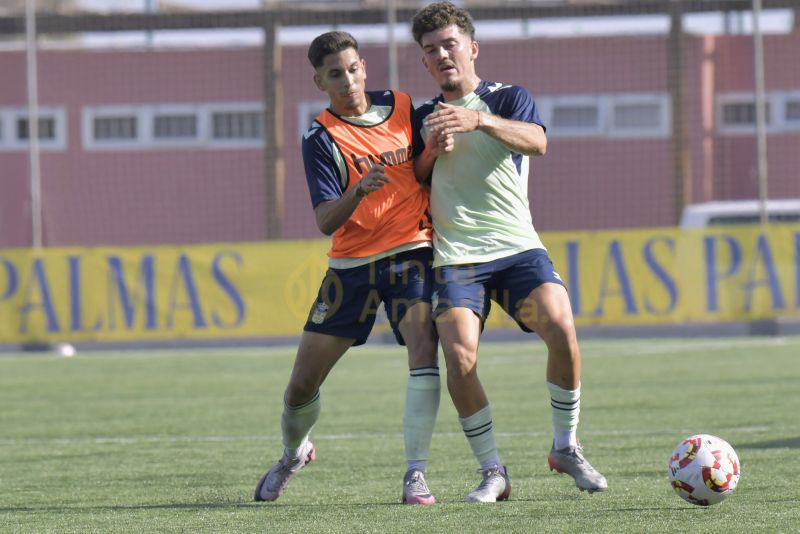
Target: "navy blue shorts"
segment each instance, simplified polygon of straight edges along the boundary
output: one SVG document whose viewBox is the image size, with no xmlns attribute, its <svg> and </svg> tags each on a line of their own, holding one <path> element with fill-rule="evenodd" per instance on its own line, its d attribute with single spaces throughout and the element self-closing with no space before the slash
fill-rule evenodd
<svg viewBox="0 0 800 534">
<path fill-rule="evenodd" d="M 433 297 L 434 317 L 453 307 L 464 307 L 473 311 L 484 322 L 489 315 L 492 300 L 499 304 L 517 323 L 526 332 L 532 331 L 519 320 L 519 308 L 532 291 L 544 283 L 550 282 L 564 285 L 559 274 L 555 270 L 546 250 L 534 249 L 485 263 L 444 266 L 434 269 L 434 292 Z"/>
<path fill-rule="evenodd" d="M 356 339 L 354 345 L 360 345 L 365 343 L 373 327 L 379 307 L 382 302 L 398 344 L 406 345 L 398 328 L 408 308 L 419 302 L 431 302 L 432 284 L 432 248 L 426 247 L 396 254 L 366 265 L 347 269 L 328 269 L 303 330 L 335 336 Z"/>
</svg>

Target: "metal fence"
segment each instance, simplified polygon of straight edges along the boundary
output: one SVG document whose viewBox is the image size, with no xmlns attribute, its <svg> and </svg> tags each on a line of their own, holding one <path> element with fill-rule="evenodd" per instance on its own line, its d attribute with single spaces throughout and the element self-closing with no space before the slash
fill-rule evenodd
<svg viewBox="0 0 800 534">
<path fill-rule="evenodd" d="M 52 10 L 0 12 L 0 247 L 172 244 L 322 237 L 315 226 L 300 155 L 300 136 L 327 101 L 314 85 L 305 50 L 314 36 L 333 27 L 355 34 L 368 65 L 368 89 L 397 88 L 409 93 L 417 104 L 438 94 L 410 35 L 408 21 L 424 2 L 265 2 L 251 11 L 170 11 L 166 1 L 158 12 L 77 12 L 77 1 L 49 3 Z M 796 0 L 713 0 L 617 1 L 599 3 L 462 1 L 475 18 L 480 52 L 476 68 L 483 79 L 524 86 L 534 95 L 549 136 L 548 154 L 532 162 L 529 196 L 535 223 L 541 231 L 676 226 L 685 205 L 718 200 L 800 198 L 800 33 Z"/>
</svg>

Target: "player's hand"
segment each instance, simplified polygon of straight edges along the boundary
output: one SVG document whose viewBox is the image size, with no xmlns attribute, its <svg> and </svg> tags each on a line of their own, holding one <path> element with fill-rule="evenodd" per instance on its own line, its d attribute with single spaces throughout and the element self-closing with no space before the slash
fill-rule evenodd
<svg viewBox="0 0 800 534">
<path fill-rule="evenodd" d="M 381 188 L 389 182 L 389 178 L 385 173 L 384 165 L 379 164 L 374 165 L 360 181 L 358 186 L 363 191 L 365 195 L 377 190 Z"/>
<path fill-rule="evenodd" d="M 438 109 L 426 117 L 425 122 L 426 126 L 432 130 L 438 130 L 444 135 L 451 135 L 457 133 L 464 133 L 473 131 L 479 128 L 480 124 L 480 112 L 476 110 L 468 109 L 461 106 L 457 106 L 444 103 L 438 103 Z"/>
<path fill-rule="evenodd" d="M 454 149 L 454 137 L 452 133 L 448 134 L 443 132 L 441 128 L 430 128 L 428 134 L 426 141 L 426 148 L 430 151 L 433 156 L 437 156 L 450 152 Z"/>
</svg>

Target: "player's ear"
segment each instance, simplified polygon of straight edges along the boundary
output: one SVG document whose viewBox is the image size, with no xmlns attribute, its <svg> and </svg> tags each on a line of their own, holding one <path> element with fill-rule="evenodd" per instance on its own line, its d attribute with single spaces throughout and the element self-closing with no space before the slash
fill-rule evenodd
<svg viewBox="0 0 800 534">
<path fill-rule="evenodd" d="M 364 71 L 364 77 L 366 80 L 367 74 L 367 64 L 365 59 L 364 58 L 360 58 L 361 63 L 363 71 Z"/>
<path fill-rule="evenodd" d="M 313 77 L 314 82 L 318 89 L 322 91 L 326 91 L 323 85 L 322 84 L 322 79 L 319 73 L 315 73 Z"/>
<path fill-rule="evenodd" d="M 479 46 L 478 42 L 473 40 L 471 43 L 471 54 L 470 56 L 473 61 L 478 58 L 479 52 Z"/>
</svg>

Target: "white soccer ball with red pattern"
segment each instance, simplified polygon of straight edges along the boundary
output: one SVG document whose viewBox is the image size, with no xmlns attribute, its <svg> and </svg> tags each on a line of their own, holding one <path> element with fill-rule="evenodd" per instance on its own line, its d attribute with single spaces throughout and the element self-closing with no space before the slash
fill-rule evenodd
<svg viewBox="0 0 800 534">
<path fill-rule="evenodd" d="M 679 496 L 689 503 L 702 506 L 709 506 L 720 502 L 726 498 L 736 489 L 740 476 L 740 466 L 738 456 L 730 444 L 718 437 L 705 434 L 699 434 L 688 437 L 679 443 L 669 459 L 668 474 L 672 487 Z"/>
</svg>

